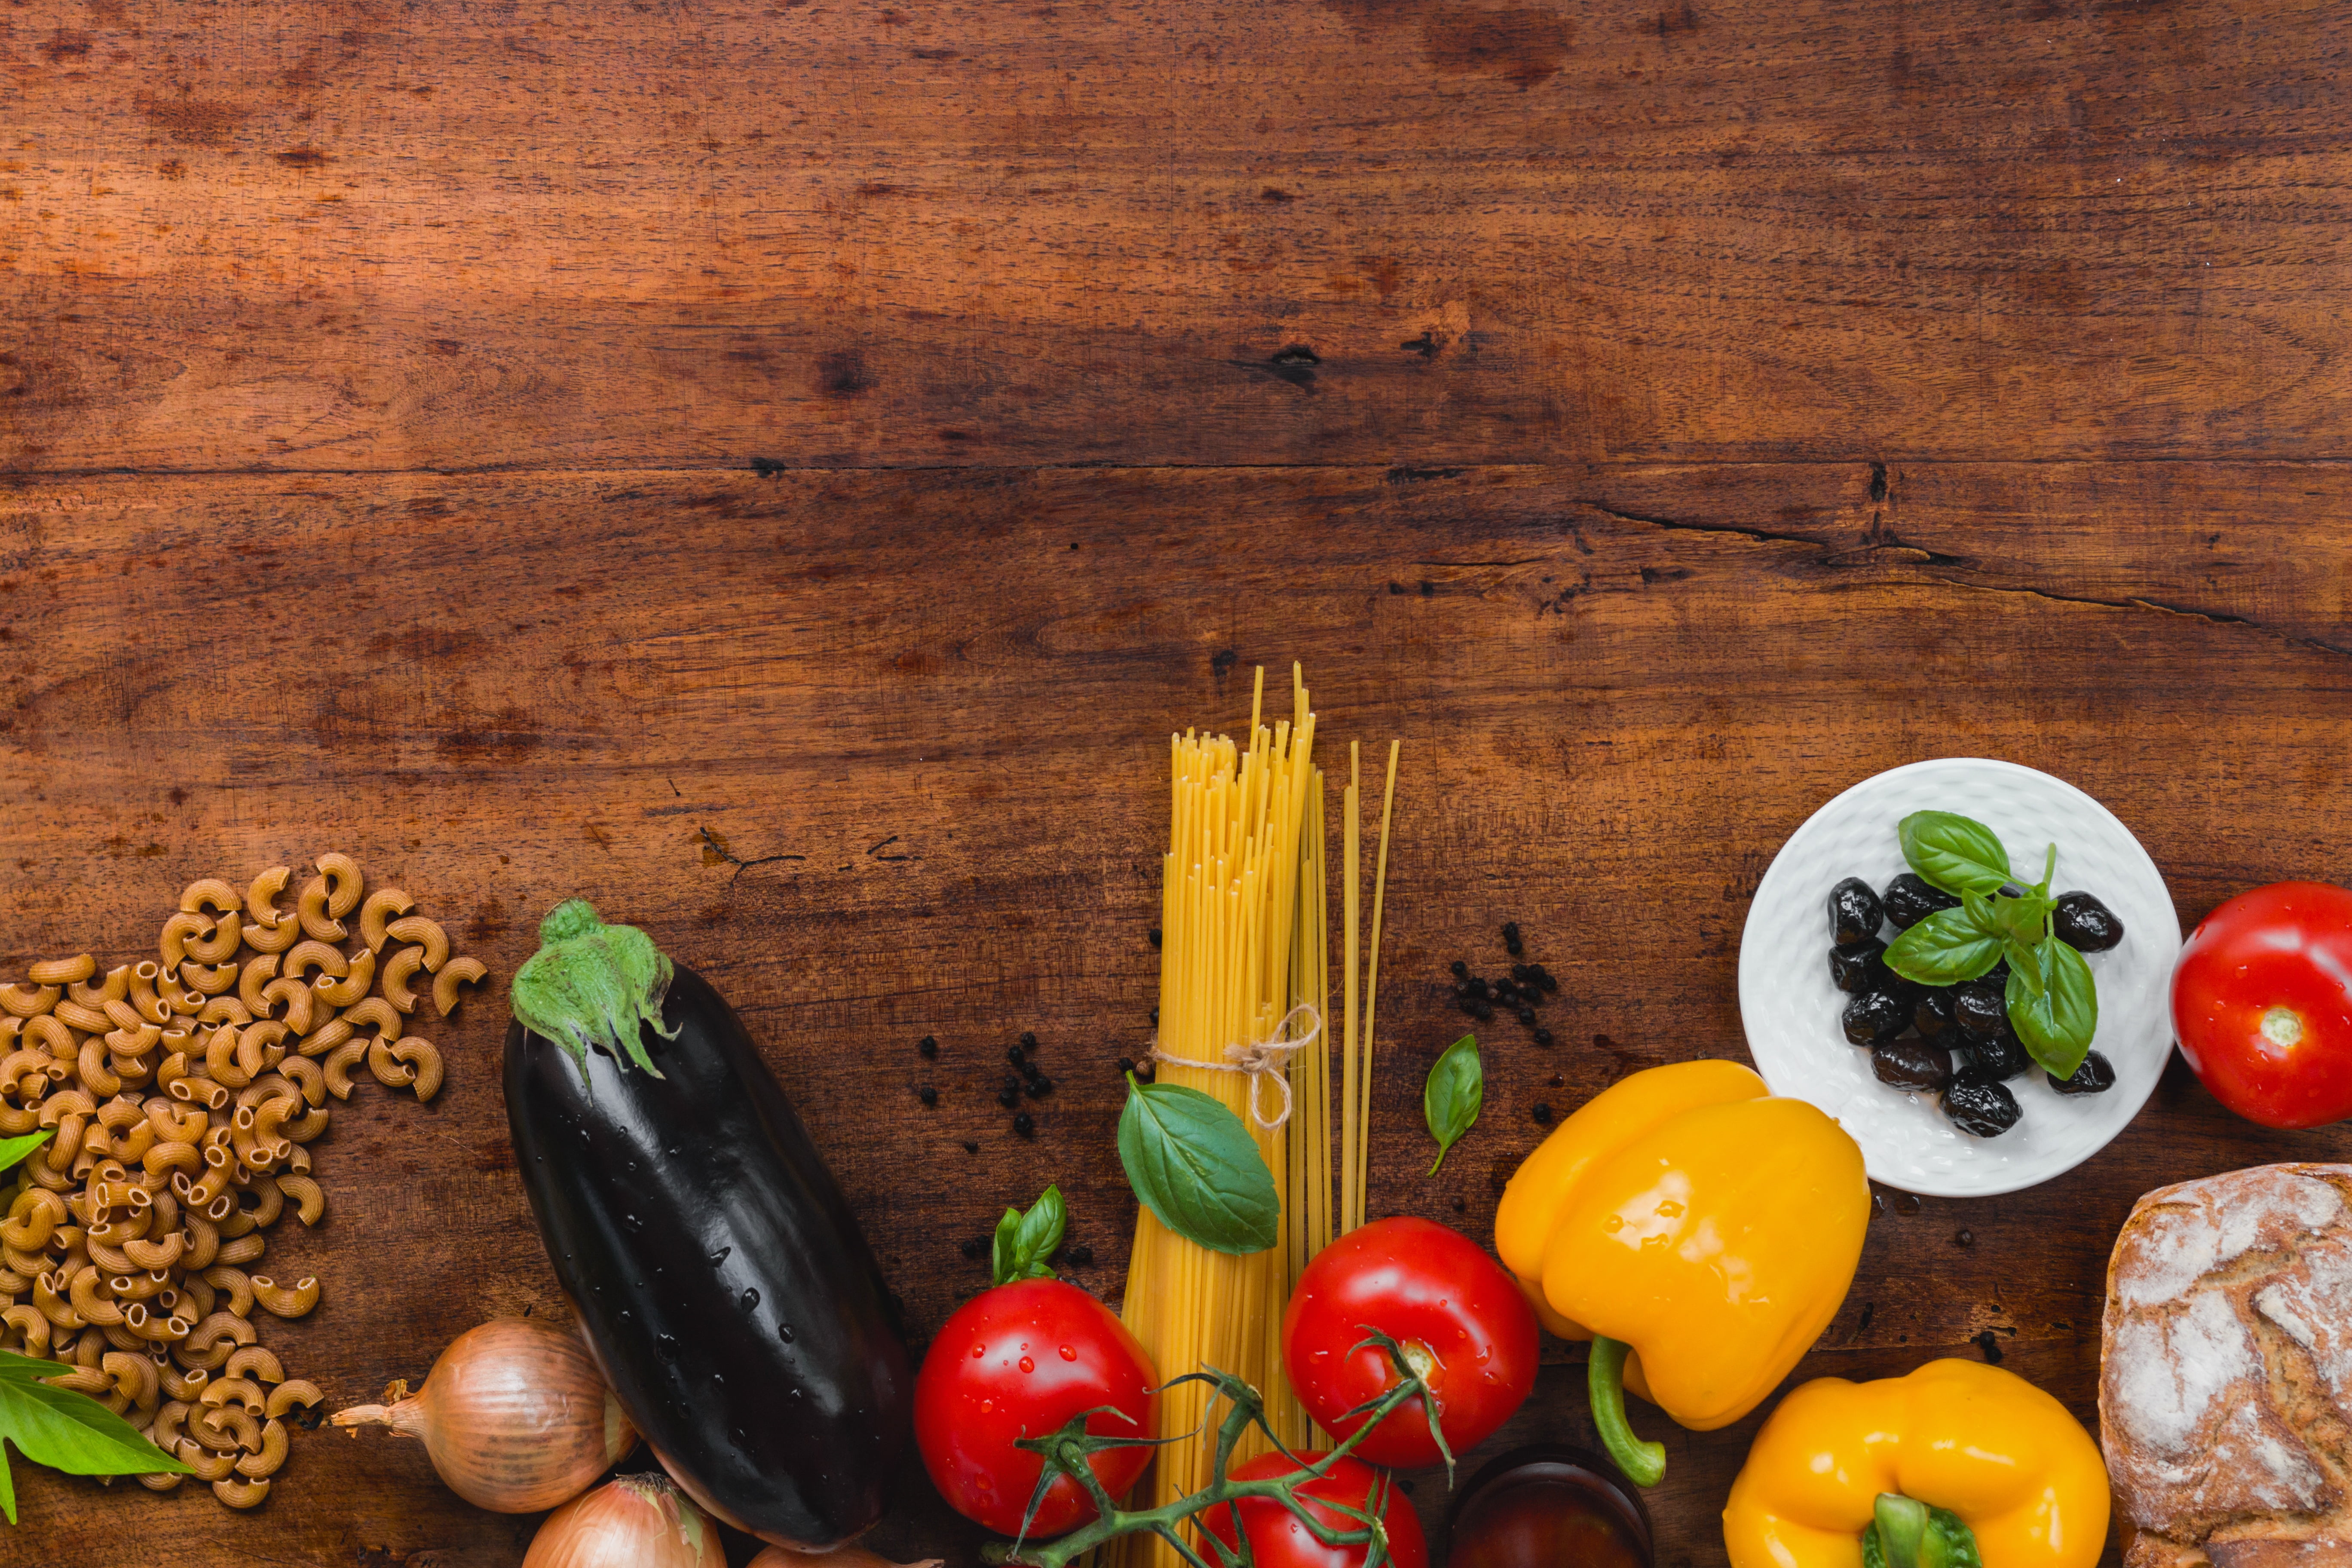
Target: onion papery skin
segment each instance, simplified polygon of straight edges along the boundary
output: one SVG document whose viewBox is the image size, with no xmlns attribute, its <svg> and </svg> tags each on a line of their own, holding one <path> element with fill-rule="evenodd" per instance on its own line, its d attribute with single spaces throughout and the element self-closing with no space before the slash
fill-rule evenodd
<svg viewBox="0 0 2352 1568">
<path fill-rule="evenodd" d="M 537 1512 L 574 1500 L 634 1447 L 638 1436 L 587 1350 L 573 1338 L 526 1319 L 499 1319 L 479 1325 L 453 1342 L 433 1366 L 422 1392 L 390 1407 L 365 1406 L 336 1414 L 337 1426 L 383 1425 L 424 1441 L 436 1472 L 454 1491 L 477 1507 L 500 1513 Z"/>
<path fill-rule="evenodd" d="M 664 1475 L 647 1473 L 624 1476 L 564 1505 L 542 1522 L 523 1561 L 523 1568 L 725 1568 L 725 1553 L 715 1524 Z"/>
<path fill-rule="evenodd" d="M 849 1544 L 821 1552 L 804 1553 L 775 1546 L 767 1547 L 752 1559 L 747 1568 L 942 1568 L 942 1559 L 931 1559 L 914 1563 L 898 1564 L 866 1548 Z"/>
</svg>

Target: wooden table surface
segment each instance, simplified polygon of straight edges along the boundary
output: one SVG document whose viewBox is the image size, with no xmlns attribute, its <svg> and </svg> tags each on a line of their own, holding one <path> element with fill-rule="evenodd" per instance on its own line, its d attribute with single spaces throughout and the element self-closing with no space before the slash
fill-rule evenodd
<svg viewBox="0 0 2352 1568">
<path fill-rule="evenodd" d="M 0 39 L 0 968 L 62 952 L 138 957 L 184 882 L 344 850 L 408 889 L 507 977 L 550 902 L 583 891 L 718 981 L 743 1011 L 847 1189 L 921 1337 L 983 1279 L 959 1246 L 1050 1180 L 1070 1194 L 1081 1283 L 1115 1300 L 1133 1209 L 1113 1152 L 1118 1058 L 1146 1041 L 1169 731 L 1244 720 L 1251 666 L 1305 661 L 1332 766 L 1349 740 L 1404 742 L 1388 901 L 1373 1208 L 1446 1218 L 1486 1240 L 1499 1184 L 1561 1109 L 1640 1065 L 1743 1050 L 1733 974 L 1747 901 L 1779 844 L 1826 797 L 1887 765 L 1957 753 L 2051 769 L 2107 802 L 2158 860 L 2185 924 L 2237 889 L 2294 875 L 2342 879 L 2351 658 L 2345 70 L 2352 17 L 2314 0 L 1330 0 L 1280 5 L 541 0 L 9 0 Z M 330 1222 L 272 1244 L 328 1298 L 270 1340 L 338 1405 L 370 1398 L 487 1314 L 562 1310 L 514 1175 L 496 1076 L 502 988 L 440 1029 L 449 1086 L 422 1109 L 365 1087 L 317 1149 Z M 2057 1184 L 1979 1203 L 1885 1199 L 1847 1304 L 1800 1373 L 1894 1374 L 1936 1354 L 1996 1355 L 2091 1415 L 2107 1247 L 2141 1191 L 2252 1163 L 2352 1153 L 2344 1133 L 2269 1134 L 2225 1114 L 2179 1066 L 2120 1141 Z M 0 1558 L 37 1567 L 512 1568 L 534 1524 L 465 1507 L 411 1447 L 317 1432 L 257 1515 L 16 1468 L 23 1516 Z M 1455 1029 L 1444 965 L 1494 961 L 1508 918 L 1563 982 L 1549 1052 L 1501 1033 L 1480 1126 L 1426 1179 L 1419 1078 Z M 1663 1565 L 1720 1563 L 1717 1512 L 1757 1420 L 1678 1434 L 1656 1512 Z M 975 1543 L 910 1467 L 878 1547 L 972 1564 Z M 1003 1046 L 1031 1029 L 1059 1087 L 1024 1143 L 992 1098 Z M 1580 1367 L 1559 1349 L 1509 1436 L 1587 1434 Z"/>
</svg>

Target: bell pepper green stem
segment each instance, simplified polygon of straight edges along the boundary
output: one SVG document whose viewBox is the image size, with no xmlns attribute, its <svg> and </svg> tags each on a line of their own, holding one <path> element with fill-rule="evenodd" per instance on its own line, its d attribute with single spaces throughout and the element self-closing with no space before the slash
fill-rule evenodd
<svg viewBox="0 0 2352 1568">
<path fill-rule="evenodd" d="M 1926 1554 L 1930 1536 L 1928 1509 L 1924 1502 L 1897 1494 L 1888 1493 L 1877 1496 L 1874 1506 L 1874 1526 L 1886 1568 L 1927 1568 Z"/>
<path fill-rule="evenodd" d="M 1623 1342 L 1596 1336 L 1591 1344 L 1588 1375 L 1590 1401 L 1593 1421 L 1604 1447 L 1627 1478 L 1642 1488 L 1654 1487 L 1664 1478 L 1666 1456 L 1664 1445 L 1640 1440 L 1630 1427 L 1625 1412 L 1622 1374 L 1630 1347 Z"/>
</svg>

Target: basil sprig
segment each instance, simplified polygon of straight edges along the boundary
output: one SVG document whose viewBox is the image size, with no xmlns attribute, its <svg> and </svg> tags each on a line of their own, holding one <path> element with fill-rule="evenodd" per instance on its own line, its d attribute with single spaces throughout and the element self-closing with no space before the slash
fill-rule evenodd
<svg viewBox="0 0 2352 1568">
<path fill-rule="evenodd" d="M 56 1363 L 0 1351 L 0 1512 L 12 1526 L 17 1520 L 12 1479 L 6 1465 L 6 1445 L 13 1444 L 24 1458 L 69 1474 L 96 1476 L 193 1473 L 184 1463 L 155 1447 L 129 1423 L 87 1394 L 49 1385 L 45 1380 L 71 1370 Z M 52 1134 L 46 1131 L 0 1142 L 0 1171 L 16 1164 Z"/>
<path fill-rule="evenodd" d="M 2082 1065 L 2096 1030 L 2097 1006 L 2094 977 L 2081 952 L 2053 936 L 2052 888 L 2057 847 L 2049 847 L 2042 880 L 2030 889 L 2017 882 L 2003 844 L 1990 827 L 1955 813 L 1922 812 L 1905 816 L 1898 829 L 1906 860 L 1921 878 L 1961 898 L 1961 906 L 1931 914 L 1899 934 L 1884 955 L 1891 971 L 1918 984 L 1943 987 L 1983 977 L 2005 958 L 2010 965 L 2004 998 L 2011 1026 L 2036 1063 L 2059 1079 L 2068 1078 Z"/>
<path fill-rule="evenodd" d="M 1066 1206 L 1057 1186 L 1050 1185 L 1027 1213 L 1009 1206 L 994 1230 L 992 1261 L 994 1284 L 1003 1285 L 1032 1279 L 1055 1278 L 1049 1260 L 1063 1240 L 1066 1225 Z"/>
<path fill-rule="evenodd" d="M 1449 1047 L 1432 1068 L 1424 1085 L 1424 1112 L 1429 1131 L 1439 1145 L 1439 1155 L 1427 1174 L 1436 1174 L 1452 1146 L 1465 1135 L 1476 1120 L 1483 1104 L 1483 1068 L 1475 1036 L 1466 1035 Z"/>
<path fill-rule="evenodd" d="M 1277 1239 L 1280 1204 L 1271 1173 L 1242 1121 L 1224 1104 L 1197 1090 L 1171 1084 L 1140 1082 L 1128 1075 L 1130 1092 L 1117 1131 L 1121 1162 L 1139 1199 L 1171 1231 L 1212 1250 L 1243 1256 L 1270 1248 Z"/>
</svg>

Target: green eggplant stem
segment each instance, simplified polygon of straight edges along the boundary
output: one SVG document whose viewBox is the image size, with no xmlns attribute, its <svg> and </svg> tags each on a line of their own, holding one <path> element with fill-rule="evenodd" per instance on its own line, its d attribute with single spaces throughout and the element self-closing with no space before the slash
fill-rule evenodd
<svg viewBox="0 0 2352 1568">
<path fill-rule="evenodd" d="M 1623 1368 L 1630 1348 L 1624 1342 L 1597 1336 L 1592 1342 L 1588 1372 L 1589 1394 L 1592 1418 L 1604 1447 L 1624 1474 L 1639 1487 L 1655 1487 L 1664 1477 L 1666 1455 L 1662 1444 L 1639 1440 L 1628 1423 L 1624 1405 Z"/>
</svg>

